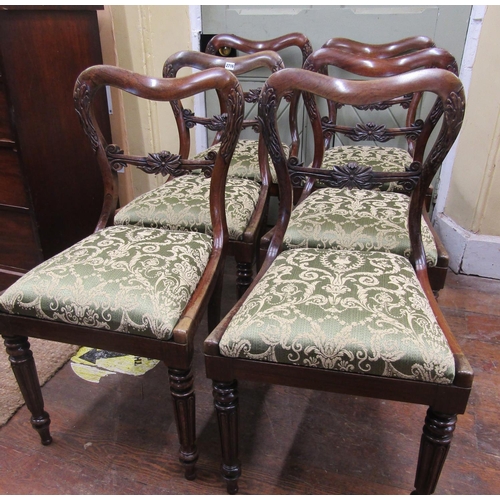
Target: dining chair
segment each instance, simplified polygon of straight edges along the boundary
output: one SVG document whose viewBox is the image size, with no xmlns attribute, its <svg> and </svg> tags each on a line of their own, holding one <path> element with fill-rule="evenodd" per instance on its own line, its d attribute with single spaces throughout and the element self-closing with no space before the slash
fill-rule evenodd
<svg viewBox="0 0 500 500">
<path fill-rule="evenodd" d="M 160 360 L 167 364 L 172 399 L 180 444 L 179 457 L 187 479 L 193 479 L 198 456 L 195 425 L 195 398 L 192 369 L 194 335 L 208 307 L 209 324 L 216 324 L 219 319 L 217 307 L 228 237 L 224 202 L 227 171 L 242 123 L 244 104 L 242 90 L 236 77 L 224 69 L 212 69 L 178 79 L 151 78 L 116 67 L 103 65 L 88 68 L 79 75 L 74 88 L 74 101 L 82 126 L 99 163 L 104 185 L 104 202 L 94 233 L 26 273 L 0 296 L 0 329 L 13 371 L 31 416 L 31 423 L 45 445 L 52 443 L 49 414 L 45 410 L 35 364 L 28 339 L 32 337 L 91 347 Z M 226 110 L 225 125 L 216 157 L 206 161 L 190 161 L 177 154 L 163 150 L 142 156 L 126 153 L 119 145 L 106 143 L 91 106 L 99 90 L 106 86 L 114 87 L 132 96 L 153 102 L 176 101 L 215 88 Z M 132 165 L 144 171 L 175 175 L 197 168 L 211 171 L 210 192 L 210 213 L 213 233 L 171 231 L 153 228 L 110 225 L 117 202 L 117 171 Z M 188 129 L 181 117 L 178 121 L 180 141 Z"/>
<path fill-rule="evenodd" d="M 236 286 L 240 296 L 251 282 L 260 240 L 267 219 L 269 199 L 270 172 L 264 144 L 261 140 L 258 150 L 259 179 L 252 179 L 238 173 L 239 166 L 232 161 L 229 170 L 226 186 L 226 208 L 229 237 L 229 254 L 235 257 L 237 268 Z M 127 225 L 196 231 L 211 231 L 210 222 L 209 196 L 210 180 L 201 172 L 197 172 L 202 175 L 171 175 L 164 184 L 137 197 L 119 210 L 114 219 L 115 225 Z M 221 114 L 213 117 L 197 116 L 189 109 L 180 109 L 177 101 L 172 101 L 172 109 L 180 126 L 186 127 L 185 138 L 181 143 L 179 153 L 182 158 L 191 158 L 195 161 L 212 161 L 220 146 L 220 141 L 225 125 L 225 103 L 221 110 Z M 170 56 L 164 63 L 163 78 L 174 78 L 183 67 L 198 70 L 227 66 L 227 59 L 195 51 L 181 51 Z M 258 68 L 263 68 L 270 74 L 283 68 L 281 57 L 273 51 L 265 51 L 246 55 L 231 59 L 231 72 L 240 78 L 244 75 Z M 198 125 L 217 132 L 213 145 L 207 150 L 190 156 L 189 130 Z M 258 126 L 256 118 L 243 119 L 242 128 Z M 241 141 L 234 147 L 239 150 L 238 163 L 243 163 Z M 249 93 L 244 93 L 246 100 Z"/>
<path fill-rule="evenodd" d="M 406 227 L 406 216 L 410 201 L 409 197 L 421 174 L 421 163 L 425 145 L 418 152 L 415 147 L 418 137 L 423 136 L 421 144 L 431 135 L 423 132 L 425 114 L 421 107 L 423 93 L 419 92 L 368 105 L 350 106 L 357 114 L 362 110 L 369 114 L 397 106 L 405 109 L 406 119 L 402 125 L 362 120 L 348 122 L 339 120 L 337 112 L 348 106 L 327 100 L 328 115 L 322 118 L 325 153 L 323 157 L 322 168 L 336 170 L 338 174 L 337 192 L 319 193 L 323 184 L 315 178 L 301 178 L 305 187 L 294 211 L 284 242 L 286 247 L 314 246 L 363 250 L 383 250 L 409 256 L 411 250 Z M 456 73 L 455 58 L 445 50 L 436 48 L 419 50 L 407 55 L 383 59 L 371 59 L 353 55 L 337 49 L 323 48 L 314 52 L 306 61 L 304 68 L 311 71 L 326 73 L 328 66 L 347 72 L 350 78 L 378 78 L 407 73 L 418 69 L 437 67 Z M 426 246 L 431 286 L 437 296 L 445 284 L 449 261 L 449 255 L 431 223 L 427 209 L 429 192 L 422 215 L 424 222 L 422 234 Z M 431 127 L 436 125 L 442 110 L 438 99 L 427 113 L 432 116 Z M 334 203 L 337 215 L 334 227 L 327 208 L 324 218 L 322 212 L 324 203 Z M 330 145 L 334 135 L 347 137 L 353 144 Z M 263 235 L 261 242 L 261 254 L 265 253 L 273 232 Z M 391 145 L 394 139 L 404 137 L 405 147 Z M 427 96 L 432 103 L 435 98 Z"/>
<path fill-rule="evenodd" d="M 396 76 L 360 81 L 339 79 L 301 69 L 286 69 L 271 76 L 262 90 L 258 111 L 263 134 L 278 176 L 280 199 L 278 222 L 264 262 L 252 285 L 204 342 L 206 376 L 213 381 L 214 403 L 219 425 L 222 456 L 222 475 L 229 493 L 237 493 L 241 467 L 238 450 L 238 432 L 239 406 L 238 381 L 242 380 L 424 405 L 428 407 L 421 439 L 414 494 L 430 494 L 435 490 L 453 435 L 458 415 L 465 412 L 473 378 L 473 372 L 443 316 L 432 292 L 427 276 L 427 261 L 421 235 L 421 217 L 425 194 L 433 176 L 457 137 L 466 110 L 462 83 L 453 73 L 440 69 L 424 69 Z M 439 132 L 421 160 L 421 172 L 411 196 L 408 218 L 408 228 L 411 245 L 410 259 L 392 253 L 318 248 L 296 248 L 282 251 L 282 244 L 292 210 L 292 184 L 295 175 L 314 175 L 324 183 L 336 182 L 338 171 L 321 168 L 324 151 L 322 126 L 314 95 L 347 105 L 367 105 L 415 92 L 435 93 L 444 111 Z M 289 161 L 280 145 L 276 113 L 280 98 L 291 89 L 303 92 L 314 133 L 314 158 L 312 167 L 300 167 Z M 433 126 L 433 115 L 427 117 L 415 146 L 417 152 Z M 373 416 L 373 433 L 382 424 Z"/>
<path fill-rule="evenodd" d="M 253 54 L 263 51 L 270 50 L 280 53 L 285 50 L 296 46 L 301 52 L 301 60 L 296 67 L 302 65 L 313 50 L 308 37 L 298 32 L 293 32 L 272 39 L 264 40 L 251 40 L 232 34 L 223 33 L 215 35 L 207 44 L 205 52 L 214 55 L 222 55 L 228 53 L 230 49 L 235 49 L 238 53 Z M 301 106 L 300 93 L 291 92 L 285 96 L 285 100 L 288 104 L 288 110 L 283 109 L 280 114 L 280 124 L 282 132 L 283 144 L 285 150 L 290 157 L 295 157 L 299 156 L 301 130 L 298 123 Z M 254 179 L 259 179 L 258 144 L 255 139 L 241 138 L 233 156 L 232 173 L 237 167 L 239 175 Z M 266 155 L 266 160 L 270 166 L 271 177 L 270 190 L 270 196 L 277 196 L 278 192 L 277 178 L 272 164 Z M 246 101 L 256 104 L 261 88 L 256 88 L 249 93 L 253 98 Z M 300 191 L 296 191 L 295 197 L 300 196 Z M 234 59 L 229 57 L 228 62 Z"/>
</svg>

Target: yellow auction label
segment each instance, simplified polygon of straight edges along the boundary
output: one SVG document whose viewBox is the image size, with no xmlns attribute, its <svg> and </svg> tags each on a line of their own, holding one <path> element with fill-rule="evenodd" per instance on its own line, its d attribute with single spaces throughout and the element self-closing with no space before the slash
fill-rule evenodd
<svg viewBox="0 0 500 500">
<path fill-rule="evenodd" d="M 71 367 L 75 374 L 81 378 L 90 382 L 99 383 L 101 378 L 119 373 L 137 376 L 142 375 L 156 366 L 160 361 L 132 355 L 127 355 L 105 350 L 86 347 L 82 347 L 71 359 Z"/>
</svg>

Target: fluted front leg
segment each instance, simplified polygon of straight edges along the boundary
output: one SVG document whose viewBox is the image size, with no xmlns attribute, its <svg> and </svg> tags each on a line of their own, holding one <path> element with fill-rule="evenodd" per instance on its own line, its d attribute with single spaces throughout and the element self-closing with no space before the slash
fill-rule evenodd
<svg viewBox="0 0 500 500">
<path fill-rule="evenodd" d="M 26 404 L 32 415 L 31 420 L 32 427 L 39 433 L 43 445 L 48 445 L 53 441 L 49 431 L 50 421 L 49 415 L 44 409 L 44 402 L 33 356 L 27 336 L 9 336 L 3 335 L 4 342 L 11 366 Z"/>
<path fill-rule="evenodd" d="M 434 492 L 447 456 L 455 427 L 457 419 L 456 414 L 446 414 L 435 412 L 429 407 L 426 417 L 421 440 L 417 470 L 413 494 L 431 494 Z"/>
<path fill-rule="evenodd" d="M 253 276 L 253 267 L 252 263 L 248 262 L 237 262 L 237 289 L 238 297 L 242 296 L 252 282 Z"/>
<path fill-rule="evenodd" d="M 193 388 L 193 376 L 191 370 L 187 370 L 169 369 L 170 387 L 171 393 L 173 400 L 176 422 L 180 445 L 179 455 L 179 459 L 185 468 L 185 478 L 192 481 L 196 477 L 195 466 L 198 456 L 196 441 L 195 406 L 195 396 Z"/>
<path fill-rule="evenodd" d="M 241 467 L 238 458 L 238 404 L 237 381 L 227 382 L 221 382 L 213 381 L 213 390 L 214 402 L 217 413 L 222 451 L 222 475 L 226 483 L 228 493 L 233 494 L 238 491 L 237 479 L 241 476 Z"/>
</svg>

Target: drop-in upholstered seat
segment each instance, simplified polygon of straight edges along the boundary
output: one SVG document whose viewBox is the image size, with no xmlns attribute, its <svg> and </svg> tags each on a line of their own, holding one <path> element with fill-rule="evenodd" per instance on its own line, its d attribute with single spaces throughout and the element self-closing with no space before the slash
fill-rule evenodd
<svg viewBox="0 0 500 500">
<path fill-rule="evenodd" d="M 302 247 L 311 248 L 349 249 L 364 251 L 378 251 L 394 253 L 410 258 L 411 254 L 411 247 L 408 229 L 408 216 L 410 197 L 401 193 L 351 189 L 324 188 L 314 192 L 293 210 L 283 241 L 283 249 Z M 428 265 L 432 266 L 436 264 L 438 256 L 434 238 L 426 221 L 422 216 L 422 237 Z"/>
<path fill-rule="evenodd" d="M 200 280 L 208 262 L 212 248 L 212 237 L 199 233 L 167 232 L 156 229 L 113 226 L 97 232 L 36 267 L 18 280 L 0 298 L 0 311 L 7 313 L 83 326 L 165 340 L 172 339 L 173 330 Z"/>
<path fill-rule="evenodd" d="M 115 224 L 153 227 L 173 230 L 196 231 L 212 234 L 209 200 L 210 179 L 200 175 L 187 175 L 174 178 L 155 189 L 137 197 L 116 213 L 115 218 Z M 226 184 L 226 210 L 229 238 L 235 241 L 241 241 L 257 206 L 260 194 L 260 184 L 249 179 L 229 177 Z"/>
<path fill-rule="evenodd" d="M 451 384 L 455 374 L 454 358 L 410 263 L 403 257 L 380 252 L 359 252 L 336 250 L 322 250 L 315 248 L 283 251 L 277 258 L 232 319 L 220 342 L 220 351 L 223 356 L 304 366 L 344 372 L 366 374 L 446 384 Z"/>
</svg>

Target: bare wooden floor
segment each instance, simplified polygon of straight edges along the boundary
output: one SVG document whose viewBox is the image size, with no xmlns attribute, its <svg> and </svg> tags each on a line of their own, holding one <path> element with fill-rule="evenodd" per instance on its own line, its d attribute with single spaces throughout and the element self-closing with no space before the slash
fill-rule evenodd
<svg viewBox="0 0 500 500">
<path fill-rule="evenodd" d="M 212 405 L 211 384 L 205 377 L 201 345 L 206 326 L 202 323 L 196 355 L 197 425 L 199 451 L 198 476 L 195 481 L 185 481 L 177 457 L 177 440 L 169 394 L 166 368 L 160 365 L 141 377 L 118 375 L 105 378 L 97 385 L 78 378 L 67 365 L 43 388 L 46 406 L 52 420 L 53 444 L 43 448 L 29 423 L 29 413 L 24 406 L 0 432 L 0 494 L 225 494 L 225 489 L 219 475 L 220 456 L 217 425 Z M 242 382 L 240 386 L 240 451 L 243 467 L 239 493 L 266 494 L 408 494 L 412 489 L 420 436 L 426 408 L 413 405 Z M 500 281 L 450 274 L 439 302 L 475 371 L 475 383 L 467 413 L 459 418 L 454 440 L 436 494 L 499 494 L 500 487 Z M 227 282 L 225 310 L 234 302 L 233 280 Z"/>
</svg>

